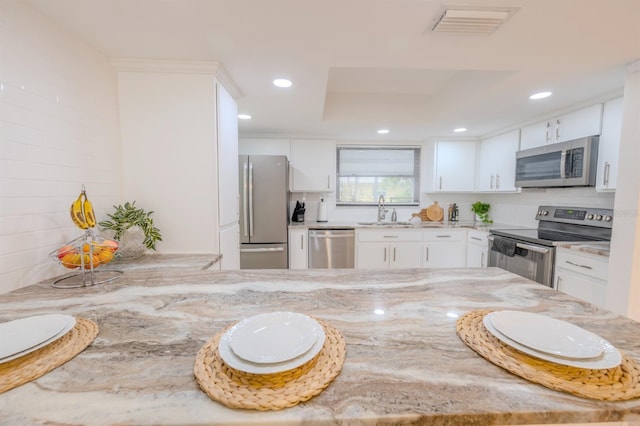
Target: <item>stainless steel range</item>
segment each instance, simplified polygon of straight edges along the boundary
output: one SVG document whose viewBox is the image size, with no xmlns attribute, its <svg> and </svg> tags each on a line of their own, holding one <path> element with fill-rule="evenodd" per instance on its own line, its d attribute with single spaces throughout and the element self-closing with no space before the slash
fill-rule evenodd
<svg viewBox="0 0 640 426">
<path fill-rule="evenodd" d="M 534 229 L 495 229 L 490 231 L 489 242 L 489 266 L 496 266 L 551 287 L 553 286 L 553 276 L 555 261 L 555 247 L 561 242 L 600 241 L 610 241 L 613 221 L 613 210 L 596 208 L 540 206 L 536 215 L 538 222 L 538 227 Z"/>
</svg>

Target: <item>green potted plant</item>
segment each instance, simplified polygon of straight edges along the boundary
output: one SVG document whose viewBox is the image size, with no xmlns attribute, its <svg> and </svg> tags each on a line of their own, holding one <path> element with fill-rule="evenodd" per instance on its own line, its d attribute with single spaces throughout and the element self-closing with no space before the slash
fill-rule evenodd
<svg viewBox="0 0 640 426">
<path fill-rule="evenodd" d="M 479 219 L 484 223 L 489 224 L 494 222 L 488 218 L 488 212 L 490 209 L 490 204 L 478 201 L 472 204 L 471 209 L 475 214 L 478 219 Z"/>
<path fill-rule="evenodd" d="M 121 258 L 135 258 L 141 256 L 144 252 L 145 247 L 151 250 L 156 250 L 156 243 L 162 240 L 160 230 L 154 226 L 152 215 L 153 211 L 146 211 L 135 206 L 135 201 L 131 202 L 127 202 L 123 205 L 114 206 L 114 212 L 107 215 L 110 220 L 101 221 L 97 224 L 104 230 L 110 230 L 113 234 L 113 238 L 120 241 L 120 248 L 118 252 Z"/>
</svg>

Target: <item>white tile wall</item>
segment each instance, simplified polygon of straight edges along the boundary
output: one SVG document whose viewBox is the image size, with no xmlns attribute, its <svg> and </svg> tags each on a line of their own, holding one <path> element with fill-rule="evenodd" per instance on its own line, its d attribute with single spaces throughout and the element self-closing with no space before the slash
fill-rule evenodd
<svg viewBox="0 0 640 426">
<path fill-rule="evenodd" d="M 33 10 L 24 2 L 0 2 L 0 293 L 8 291 L 68 272 L 62 267 L 54 264 L 47 256 L 50 252 L 81 233 L 72 223 L 68 214 L 69 207 L 84 184 L 95 206 L 98 220 L 105 218 L 105 213 L 120 199 L 122 182 L 120 176 L 121 161 L 116 98 L 117 94 L 115 73 L 106 57 Z"/>
</svg>

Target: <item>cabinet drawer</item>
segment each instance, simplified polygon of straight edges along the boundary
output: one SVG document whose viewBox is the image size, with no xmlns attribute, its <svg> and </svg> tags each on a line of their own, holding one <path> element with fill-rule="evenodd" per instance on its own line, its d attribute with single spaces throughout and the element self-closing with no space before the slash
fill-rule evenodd
<svg viewBox="0 0 640 426">
<path fill-rule="evenodd" d="M 421 231 L 405 230 L 398 230 L 390 229 L 388 230 L 358 230 L 358 241 L 366 242 L 371 241 L 393 242 L 394 241 L 421 241 Z"/>
<path fill-rule="evenodd" d="M 423 241 L 464 241 L 466 238 L 466 230 L 448 229 L 444 229 L 440 230 L 435 230 L 423 231 Z"/>
<path fill-rule="evenodd" d="M 472 231 L 468 231 L 468 236 L 467 238 L 469 243 L 484 245 L 488 245 L 488 239 L 489 233 L 484 231 L 480 231 L 470 230 Z"/>
<path fill-rule="evenodd" d="M 579 253 L 558 249 L 556 256 L 556 263 L 555 267 L 579 273 L 587 276 L 606 281 L 608 277 L 608 260 L 604 260 L 602 257 L 585 253 Z"/>
</svg>

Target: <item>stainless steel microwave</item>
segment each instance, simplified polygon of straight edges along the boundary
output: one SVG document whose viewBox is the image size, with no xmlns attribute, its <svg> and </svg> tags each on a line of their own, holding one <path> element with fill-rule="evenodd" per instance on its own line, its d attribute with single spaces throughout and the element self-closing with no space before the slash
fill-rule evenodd
<svg viewBox="0 0 640 426">
<path fill-rule="evenodd" d="M 516 154 L 516 171 L 515 186 L 524 188 L 531 187 L 536 187 L 540 188 L 551 187 L 594 186 L 596 181 L 597 160 L 599 136 L 591 136 L 566 142 L 556 143 L 519 151 Z"/>
</svg>

